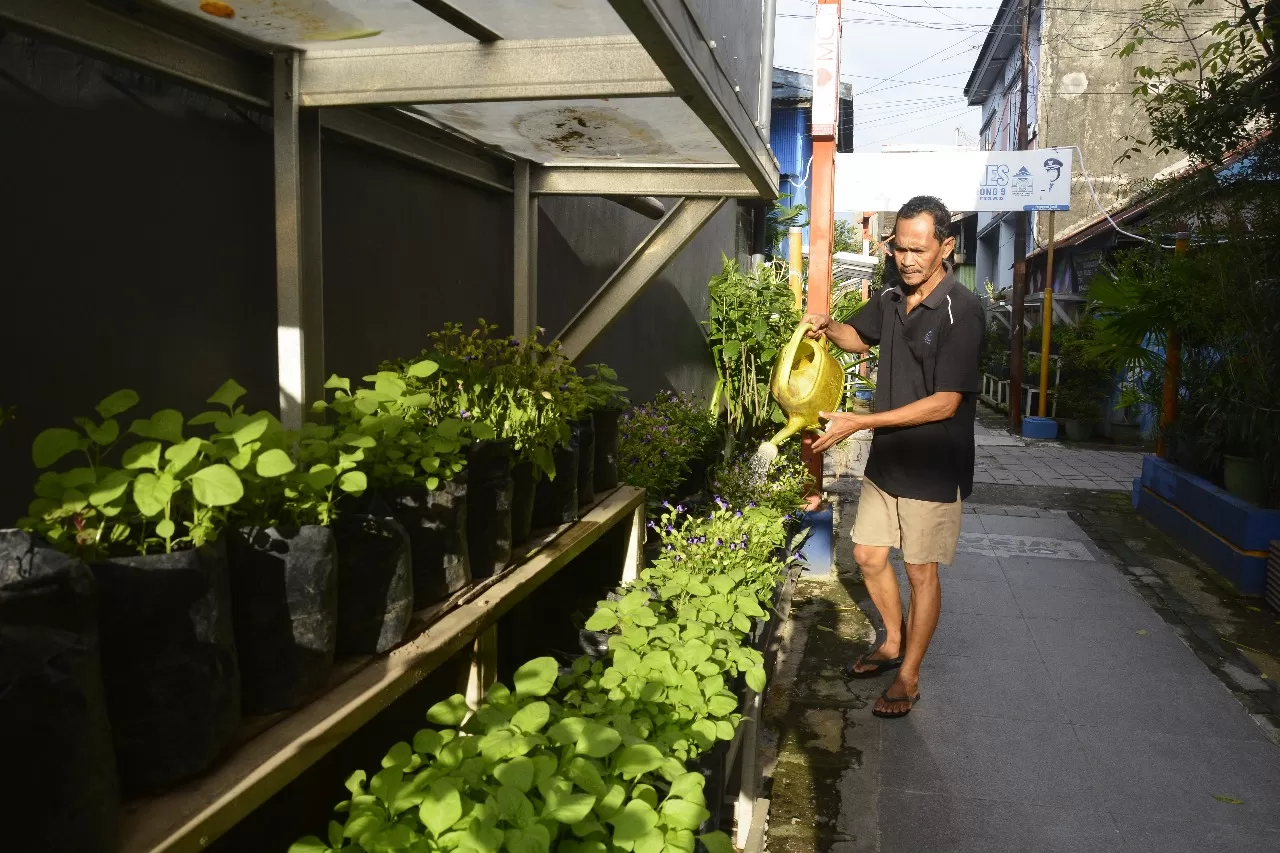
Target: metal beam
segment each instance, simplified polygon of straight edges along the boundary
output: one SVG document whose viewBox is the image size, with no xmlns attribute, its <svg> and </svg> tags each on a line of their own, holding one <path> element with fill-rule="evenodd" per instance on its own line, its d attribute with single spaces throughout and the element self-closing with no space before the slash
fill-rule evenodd
<svg viewBox="0 0 1280 853">
<path fill-rule="evenodd" d="M 726 198 L 706 199 L 698 198 L 679 200 L 649 234 L 560 333 L 557 337 L 562 343 L 565 353 L 570 360 L 576 360 L 638 296 L 645 286 L 658 276 L 662 271 L 726 202 Z"/>
<path fill-rule="evenodd" d="M 411 0 L 415 3 L 449 24 L 481 42 L 492 42 L 501 40 L 502 36 L 482 23 L 475 19 L 445 0 Z"/>
<path fill-rule="evenodd" d="M 511 161 L 487 155 L 476 147 L 452 142 L 452 138 L 410 115 L 395 109 L 343 109 L 320 109 L 324 129 L 419 165 L 484 188 L 510 193 L 513 185 Z"/>
<path fill-rule="evenodd" d="M 714 56 L 714 41 L 705 38 L 686 0 L 609 0 L 611 5 L 654 60 L 665 72 L 678 93 L 750 177 L 760 196 L 772 199 L 778 196 L 779 173 L 765 140 L 755 125 L 755 105 L 748 109 Z"/>
<path fill-rule="evenodd" d="M 592 195 L 599 196 L 622 195 L 669 197 L 759 197 L 759 192 L 749 176 L 742 170 L 735 167 L 631 167 L 605 166 L 563 167 L 539 167 L 534 174 L 532 191 L 538 195 Z"/>
<path fill-rule="evenodd" d="M 356 105 L 672 96 L 674 88 L 643 46 L 630 36 L 567 39 L 508 40 L 487 44 L 461 44 L 311 51 L 304 55 L 302 69 L 303 106 L 333 106 Z"/>
<path fill-rule="evenodd" d="M 270 108 L 272 87 L 268 58 L 206 39 L 194 28 L 184 29 L 164 14 L 133 5 L 128 16 L 113 12 L 96 4 L 63 0 L 3 0 L 0 4 L 0 20 L 39 37 L 45 37 L 100 57 L 169 76 L 203 89 L 260 107 Z"/>
<path fill-rule="evenodd" d="M 538 200 L 530 192 L 530 163 L 526 160 L 519 160 L 514 165 L 513 222 L 513 295 L 514 299 L 513 330 L 517 337 L 524 339 L 533 335 L 537 324 L 537 244 Z"/>
<path fill-rule="evenodd" d="M 298 106 L 298 54 L 284 50 L 274 58 L 275 73 L 273 126 L 277 284 L 277 337 L 280 421 L 288 429 L 300 428 L 312 402 L 321 396 L 323 380 L 323 322 L 322 257 L 320 244 L 320 120 L 314 112 L 301 113 Z"/>
</svg>

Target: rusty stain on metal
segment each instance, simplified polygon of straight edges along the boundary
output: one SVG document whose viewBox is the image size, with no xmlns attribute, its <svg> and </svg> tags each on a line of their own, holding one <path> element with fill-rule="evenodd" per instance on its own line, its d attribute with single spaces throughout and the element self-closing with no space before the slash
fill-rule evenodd
<svg viewBox="0 0 1280 853">
<path fill-rule="evenodd" d="M 217 17 L 227 19 L 235 17 L 235 9 L 229 5 L 217 0 L 203 0 L 199 7 L 202 12 Z"/>
<path fill-rule="evenodd" d="M 581 157 L 608 159 L 642 156 L 676 156 L 675 150 L 661 138 L 660 134 L 643 122 L 613 109 L 582 106 L 531 109 L 514 119 L 511 126 L 520 136 L 545 150 L 549 147 L 556 153 Z"/>
</svg>

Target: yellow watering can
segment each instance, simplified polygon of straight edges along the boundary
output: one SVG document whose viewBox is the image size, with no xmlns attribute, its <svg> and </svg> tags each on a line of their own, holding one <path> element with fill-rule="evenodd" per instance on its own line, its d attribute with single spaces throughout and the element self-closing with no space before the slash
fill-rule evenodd
<svg viewBox="0 0 1280 853">
<path fill-rule="evenodd" d="M 770 382 L 770 392 L 788 417 L 787 424 L 767 442 L 775 448 L 783 441 L 805 428 L 816 428 L 820 426 L 819 412 L 837 411 L 843 396 L 845 375 L 841 364 L 830 355 L 825 340 L 807 339 L 806 334 L 813 326 L 803 322 L 796 330 L 775 363 Z"/>
</svg>

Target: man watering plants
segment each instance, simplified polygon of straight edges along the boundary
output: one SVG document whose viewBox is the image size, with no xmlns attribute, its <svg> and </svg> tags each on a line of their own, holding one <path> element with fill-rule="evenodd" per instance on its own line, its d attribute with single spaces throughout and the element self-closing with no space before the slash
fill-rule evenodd
<svg viewBox="0 0 1280 853">
<path fill-rule="evenodd" d="M 946 263 L 956 241 L 949 235 L 950 213 L 939 199 L 924 196 L 912 199 L 899 210 L 890 248 L 901 280 L 869 300 L 847 325 L 822 314 L 808 314 L 812 337 L 824 336 L 844 351 L 863 354 L 874 344 L 880 347 L 874 414 L 821 413 L 829 425 L 813 444 L 814 451 L 825 451 L 859 430 L 874 430 L 853 531 L 854 556 L 885 626 L 884 643 L 845 668 L 851 678 L 869 678 L 895 672 L 893 683 L 879 696 L 873 711 L 878 717 L 904 717 L 920 699 L 920 668 L 939 618 L 941 599 L 938 567 L 953 562 L 961 526 L 961 502 L 971 494 L 973 481 L 975 400 L 980 390 L 979 348 L 985 326 L 979 298 L 956 281 Z M 911 604 L 904 619 L 897 579 L 888 559 L 891 547 L 902 551 L 911 588 Z"/>
</svg>

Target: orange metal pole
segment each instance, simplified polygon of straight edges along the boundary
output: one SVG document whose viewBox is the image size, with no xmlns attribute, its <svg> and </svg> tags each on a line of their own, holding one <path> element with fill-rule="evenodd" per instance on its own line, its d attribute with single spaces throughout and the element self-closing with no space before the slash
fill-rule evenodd
<svg viewBox="0 0 1280 853">
<path fill-rule="evenodd" d="M 1157 438 L 1156 454 L 1162 457 L 1167 457 L 1168 450 L 1165 438 L 1166 431 L 1176 419 L 1178 411 L 1178 394 L 1180 383 L 1181 351 L 1181 339 L 1179 329 L 1168 329 L 1165 359 L 1165 375 L 1163 389 L 1160 428 Z M 1183 231 L 1175 242 L 1175 255 L 1186 255 L 1189 249 L 1189 236 Z"/>
</svg>

